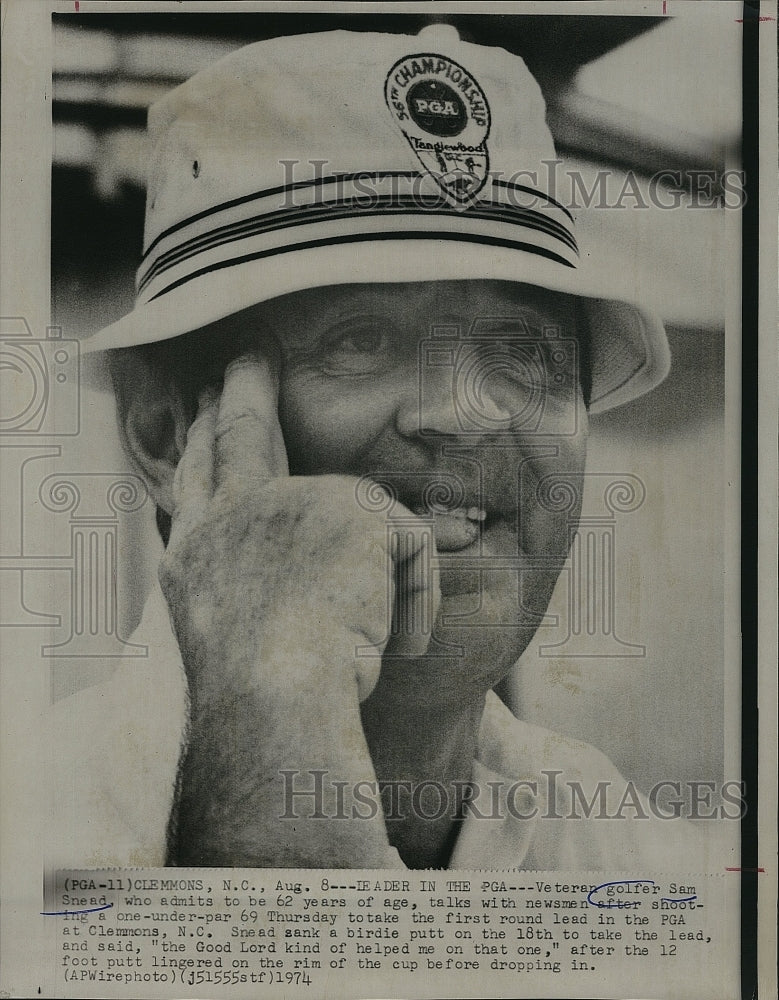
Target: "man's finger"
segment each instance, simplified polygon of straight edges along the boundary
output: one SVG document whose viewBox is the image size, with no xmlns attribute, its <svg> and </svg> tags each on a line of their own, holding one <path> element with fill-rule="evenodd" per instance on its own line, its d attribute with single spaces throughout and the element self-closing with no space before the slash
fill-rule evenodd
<svg viewBox="0 0 779 1000">
<path fill-rule="evenodd" d="M 214 481 L 216 490 L 252 487 L 288 474 L 287 456 L 277 411 L 278 401 L 278 376 L 275 368 L 267 357 L 250 352 L 231 362 L 226 371 L 223 391 L 216 422 Z"/>
<path fill-rule="evenodd" d="M 196 517 L 201 512 L 213 494 L 214 440 L 219 395 L 215 389 L 209 386 L 200 393 L 198 412 L 188 431 L 185 449 L 174 474 L 172 489 L 174 507 L 173 514 L 174 523 L 186 522 Z"/>
</svg>

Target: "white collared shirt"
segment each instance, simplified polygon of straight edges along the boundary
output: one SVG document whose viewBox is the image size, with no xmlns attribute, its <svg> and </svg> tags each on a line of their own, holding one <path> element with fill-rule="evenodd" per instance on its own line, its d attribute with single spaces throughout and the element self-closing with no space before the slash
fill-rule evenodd
<svg viewBox="0 0 779 1000">
<path fill-rule="evenodd" d="M 465 812 L 449 867 L 453 869 L 521 869 L 541 871 L 629 871 L 635 875 L 680 869 L 691 871 L 723 870 L 721 837 L 704 836 L 699 824 L 658 817 L 648 803 L 603 754 L 590 746 L 517 719 L 493 692 L 488 694 L 472 778 L 477 795 Z M 186 679 L 162 592 L 154 589 L 132 642 L 147 646 L 149 655 L 123 658 L 107 680 L 59 702 L 52 709 L 52 793 L 55 814 L 48 863 L 52 868 L 158 867 L 165 865 L 166 832 L 187 718 Z M 388 850 L 386 868 L 404 867 L 394 848 Z M 704 823 L 708 834 L 716 824 Z M 596 802 L 587 818 L 587 804 Z"/>
</svg>

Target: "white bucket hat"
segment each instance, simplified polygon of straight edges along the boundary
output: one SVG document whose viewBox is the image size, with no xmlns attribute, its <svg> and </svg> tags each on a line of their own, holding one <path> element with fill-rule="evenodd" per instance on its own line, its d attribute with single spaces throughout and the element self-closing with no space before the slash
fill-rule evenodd
<svg viewBox="0 0 779 1000">
<path fill-rule="evenodd" d="M 589 319 L 593 413 L 608 409 L 648 392 L 667 375 L 671 359 L 662 322 L 650 312 L 613 295 L 592 254 L 579 255 L 571 214 L 544 187 L 555 152 L 540 88 L 521 59 L 501 49 L 465 43 L 450 25 L 432 25 L 416 36 L 338 31 L 277 38 L 246 46 L 197 74 L 151 107 L 148 121 L 151 150 L 146 209 L 144 255 L 138 272 L 136 304 L 132 312 L 83 343 L 87 352 L 170 339 L 277 296 L 314 287 L 365 282 L 404 282 L 479 278 L 516 281 L 580 296 Z"/>
</svg>

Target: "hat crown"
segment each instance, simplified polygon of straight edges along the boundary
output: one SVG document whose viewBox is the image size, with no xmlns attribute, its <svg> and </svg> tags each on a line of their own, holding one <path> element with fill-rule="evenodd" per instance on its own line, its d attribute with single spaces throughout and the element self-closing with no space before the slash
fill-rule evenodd
<svg viewBox="0 0 779 1000">
<path fill-rule="evenodd" d="M 439 167 L 432 149 L 423 163 L 385 101 L 385 82 L 394 65 L 405 62 L 423 83 L 437 74 L 423 71 L 433 60 L 446 63 L 439 86 L 454 93 L 461 106 L 466 105 L 469 85 L 481 91 L 490 110 L 490 128 L 486 141 L 491 175 L 509 178 L 520 174 L 526 181 L 535 173 L 543 191 L 544 162 L 555 159 L 554 143 L 545 121 L 545 105 L 539 86 L 521 59 L 503 50 L 464 42 L 450 25 L 429 25 L 417 36 L 335 31 L 268 39 L 245 46 L 202 71 L 159 100 L 149 111 L 151 154 L 147 190 L 145 249 L 167 229 L 211 207 L 258 192 L 282 187 L 307 176 L 399 171 L 419 173 L 426 183 Z M 434 146 L 443 137 L 417 129 L 422 141 Z"/>
</svg>

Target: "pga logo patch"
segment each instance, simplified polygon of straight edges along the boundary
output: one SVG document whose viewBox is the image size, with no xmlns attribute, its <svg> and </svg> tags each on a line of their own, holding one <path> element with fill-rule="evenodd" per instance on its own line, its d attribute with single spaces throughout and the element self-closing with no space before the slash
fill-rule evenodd
<svg viewBox="0 0 779 1000">
<path fill-rule="evenodd" d="M 388 73 L 385 84 L 385 100 L 393 116 L 423 167 L 445 193 L 460 204 L 468 204 L 485 185 L 489 168 L 489 156 L 487 142 L 490 126 L 490 110 L 483 90 L 468 71 L 449 58 L 433 53 L 420 53 L 400 59 Z"/>
</svg>

